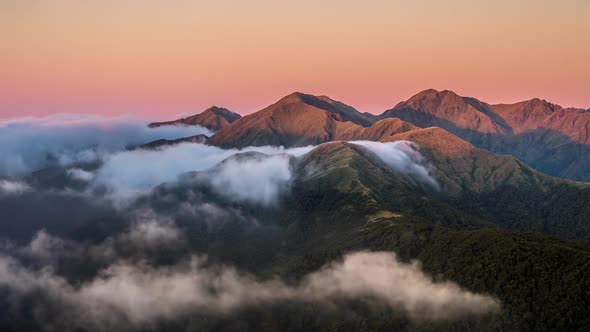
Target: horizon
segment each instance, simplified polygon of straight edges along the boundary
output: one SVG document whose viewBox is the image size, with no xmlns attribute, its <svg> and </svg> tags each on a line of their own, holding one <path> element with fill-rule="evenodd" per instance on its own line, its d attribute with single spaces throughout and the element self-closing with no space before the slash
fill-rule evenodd
<svg viewBox="0 0 590 332">
<path fill-rule="evenodd" d="M 590 108 L 590 61 L 590 22 L 585 19 L 590 10 L 590 3 L 578 0 L 561 3 L 526 0 L 518 2 L 475 3 L 465 0 L 456 0 L 442 4 L 432 0 L 405 3 L 397 1 L 375 1 L 361 7 L 349 2 L 336 2 L 281 4 L 260 0 L 246 3 L 177 1 L 171 4 L 162 0 L 82 3 L 65 0 L 8 0 L 0 4 L 0 26 L 7 50 L 0 55 L 0 116 L 45 115 L 55 113 L 86 113 L 108 115 L 131 113 L 157 119 L 198 111 L 219 104 L 244 116 L 266 106 L 270 100 L 297 90 L 345 101 L 361 111 L 378 114 L 426 87 L 451 90 L 492 103 L 511 103 L 540 97 L 564 107 Z"/>
</svg>

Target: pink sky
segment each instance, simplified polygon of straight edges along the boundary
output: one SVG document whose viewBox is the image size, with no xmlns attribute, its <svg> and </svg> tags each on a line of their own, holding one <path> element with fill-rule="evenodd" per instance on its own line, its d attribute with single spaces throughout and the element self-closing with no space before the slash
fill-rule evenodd
<svg viewBox="0 0 590 332">
<path fill-rule="evenodd" d="M 212 105 L 224 106 L 242 114 L 251 113 L 294 91 L 328 95 L 364 111 L 380 113 L 412 95 L 427 88 L 448 89 L 492 103 L 511 102 L 537 97 L 566 106 L 590 108 L 590 2 L 581 0 L 557 1 L 543 0 L 499 1 L 431 0 L 403 1 L 399 0 L 347 1 L 312 1 L 284 2 L 261 0 L 233 3 L 229 1 L 147 0 L 108 0 L 92 2 L 68 0 L 7 0 L 0 2 L 0 117 L 77 112 L 111 115 L 133 113 L 156 119 L 169 118 L 184 113 L 196 113 Z"/>
</svg>

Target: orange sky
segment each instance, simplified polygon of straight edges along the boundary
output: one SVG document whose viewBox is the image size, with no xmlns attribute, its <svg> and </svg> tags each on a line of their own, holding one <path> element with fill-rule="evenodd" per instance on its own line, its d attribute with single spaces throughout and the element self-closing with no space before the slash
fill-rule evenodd
<svg viewBox="0 0 590 332">
<path fill-rule="evenodd" d="M 184 113 L 194 113 L 214 104 L 245 114 L 255 111 L 294 91 L 328 95 L 364 111 L 379 113 L 425 88 L 449 89 L 490 102 L 509 102 L 538 97 L 566 106 L 590 108 L 590 0 L 510 0 L 481 1 L 455 0 L 369 0 L 365 1 L 329 0 L 272 1 L 268 0 L 235 1 L 165 0 L 0 0 L 0 117 L 49 114 L 60 112 L 86 112 L 107 114 L 138 113 L 154 118 L 169 118 Z"/>
</svg>

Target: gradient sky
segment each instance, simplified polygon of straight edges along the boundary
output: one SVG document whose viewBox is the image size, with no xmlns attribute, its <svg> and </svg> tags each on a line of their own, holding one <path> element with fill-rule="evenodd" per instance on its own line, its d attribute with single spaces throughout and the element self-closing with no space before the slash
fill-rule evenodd
<svg viewBox="0 0 590 332">
<path fill-rule="evenodd" d="M 448 89 L 493 103 L 509 102 L 538 97 L 566 106 L 590 107 L 590 0 L 509 0 L 482 1 L 464 0 L 439 0 L 295 1 L 104 0 L 96 1 L 64 0 L 0 0 L 0 117 L 76 112 L 107 114 L 135 113 L 158 119 L 198 112 L 212 105 L 223 106 L 243 114 L 251 113 L 294 91 L 328 95 L 364 111 L 379 113 L 425 88 Z"/>
</svg>

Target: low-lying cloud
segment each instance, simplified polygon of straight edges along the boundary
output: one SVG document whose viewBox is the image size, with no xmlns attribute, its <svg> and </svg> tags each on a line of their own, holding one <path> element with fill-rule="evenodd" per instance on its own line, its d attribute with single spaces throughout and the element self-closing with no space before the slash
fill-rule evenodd
<svg viewBox="0 0 590 332">
<path fill-rule="evenodd" d="M 269 158 L 242 158 L 238 160 L 229 160 L 223 164 L 217 172 L 208 175 L 213 186 L 224 195 L 252 202 L 268 203 L 272 201 L 273 197 L 279 190 L 277 186 L 290 179 L 290 168 L 288 155 L 299 156 L 309 152 L 313 147 L 307 147 L 287 149 L 280 147 L 250 147 L 239 150 L 235 149 L 224 149 L 203 144 L 185 143 L 154 150 L 139 150 L 118 152 L 108 156 L 103 164 L 96 172 L 93 183 L 94 188 L 104 188 L 109 195 L 116 199 L 131 199 L 150 190 L 163 183 L 175 181 L 179 175 L 190 172 L 208 170 L 217 165 L 224 160 L 238 153 L 256 152 L 266 154 Z"/>
<path fill-rule="evenodd" d="M 469 292 L 450 282 L 435 282 L 422 271 L 418 263 L 401 263 L 392 252 L 355 252 L 347 255 L 306 276 L 296 285 L 288 285 L 279 278 L 261 279 L 226 265 L 212 264 L 206 256 L 193 255 L 190 259 L 175 265 L 155 267 L 143 262 L 118 261 L 101 270 L 96 277 L 80 284 L 73 284 L 47 267 L 38 269 L 28 268 L 15 259 L 8 256 L 0 256 L 0 288 L 8 292 L 12 301 L 34 294 L 45 297 L 46 301 L 35 301 L 33 310 L 42 324 L 64 330 L 71 330 L 81 327 L 97 330 L 140 328 L 162 321 L 180 319 L 192 314 L 230 314 L 242 308 L 288 302 L 310 302 L 337 306 L 341 301 L 354 300 L 388 307 L 395 311 L 406 313 L 412 319 L 418 321 L 430 321 L 454 319 L 466 316 L 491 314 L 500 310 L 500 303 L 493 297 Z M 135 235 L 149 238 L 163 231 L 156 226 L 155 230 L 140 231 Z M 52 248 L 61 246 L 57 240 L 44 238 L 43 242 L 50 244 Z M 165 229 L 167 240 L 170 229 Z M 30 246 L 37 247 L 39 243 Z"/>
<path fill-rule="evenodd" d="M 424 184 L 435 189 L 439 190 L 439 184 L 431 174 L 430 167 L 425 161 L 423 157 L 418 150 L 418 146 L 414 142 L 408 141 L 381 142 L 369 141 L 352 141 L 351 143 L 363 146 L 371 151 L 381 158 L 384 162 L 393 168 L 405 174 L 410 176 L 420 183 Z"/>
<path fill-rule="evenodd" d="M 290 163 L 291 160 L 287 154 L 278 154 L 280 155 L 265 156 L 243 160 L 230 159 L 223 163 L 212 175 L 209 180 L 211 184 L 218 194 L 225 196 L 229 200 L 250 202 L 249 203 L 268 205 L 273 204 L 292 177 Z"/>
<path fill-rule="evenodd" d="M 18 195 L 31 190 L 33 189 L 27 184 L 23 182 L 14 180 L 0 180 L 0 195 Z"/>
<path fill-rule="evenodd" d="M 210 131 L 205 128 L 197 126 L 167 126 L 155 128 L 147 128 L 147 121 L 127 117 L 107 118 L 97 116 L 64 114 L 46 117 L 5 120 L 0 120 L 0 155 L 4 156 L 0 161 L 0 177 L 21 176 L 42 168 L 55 165 L 64 166 L 79 162 L 93 162 L 99 160 L 106 154 L 143 144 L 158 139 L 171 139 L 199 134 L 212 135 Z"/>
<path fill-rule="evenodd" d="M 94 178 L 94 174 L 91 172 L 78 168 L 71 168 L 66 171 L 66 173 L 71 179 L 84 182 L 89 182 Z"/>
</svg>

